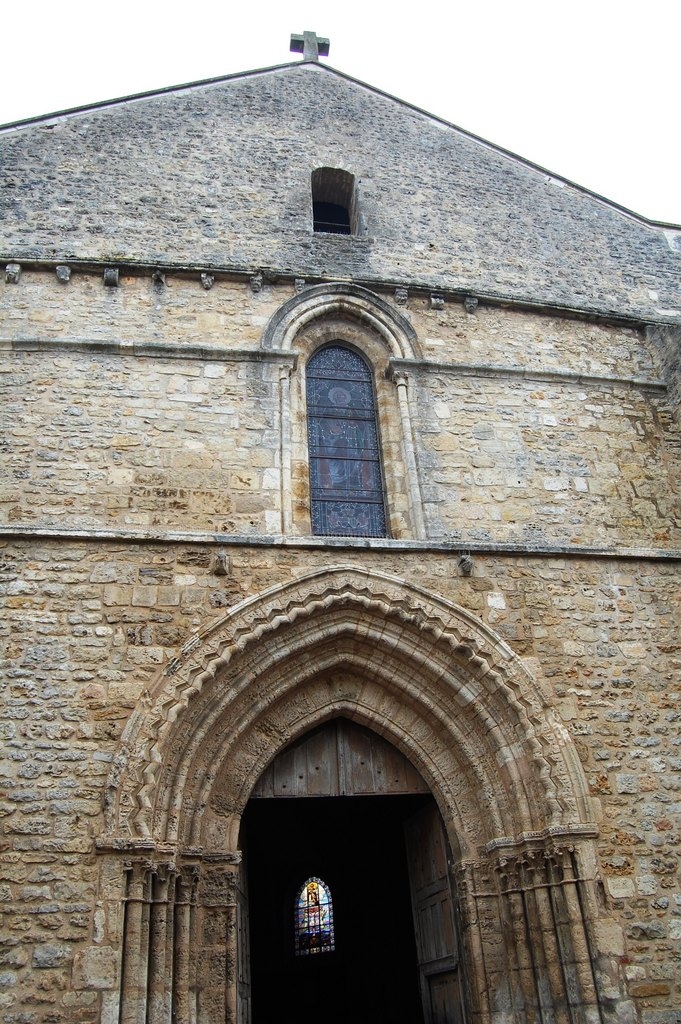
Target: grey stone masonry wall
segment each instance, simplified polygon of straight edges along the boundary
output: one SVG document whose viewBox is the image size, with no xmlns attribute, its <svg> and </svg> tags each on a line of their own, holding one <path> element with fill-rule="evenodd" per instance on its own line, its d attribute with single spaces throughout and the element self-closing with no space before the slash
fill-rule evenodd
<svg viewBox="0 0 681 1024">
<path fill-rule="evenodd" d="M 238 971 L 248 973 L 238 949 L 239 815 L 256 775 L 299 734 L 344 713 L 393 742 L 428 781 L 455 849 L 473 1023 L 570 1017 L 612 1024 L 678 1024 L 681 1001 L 680 510 L 679 350 L 681 231 L 649 223 L 329 68 L 306 62 L 68 114 L 0 132 L 0 699 L 0 1016 L 6 1024 L 127 1024 L 134 1020 L 235 1024 Z M 305 367 L 326 343 L 356 348 L 372 368 L 389 537 L 312 537 Z M 356 236 L 314 234 L 309 178 L 325 165 L 354 174 Z M 528 940 L 548 963 L 532 981 Z M 519 932 L 507 943 L 504 914 Z"/>
<path fill-rule="evenodd" d="M 316 63 L 306 63 L 232 78 L 19 127 L 0 134 L 2 255 L 7 260 L 38 259 L 117 261 L 250 269 L 317 277 L 421 284 L 432 287 L 667 322 L 680 318 L 681 231 L 654 226 L 411 107 Z M 361 233 L 355 236 L 313 234 L 310 183 L 312 170 L 321 166 L 339 167 L 355 175 Z"/>
</svg>

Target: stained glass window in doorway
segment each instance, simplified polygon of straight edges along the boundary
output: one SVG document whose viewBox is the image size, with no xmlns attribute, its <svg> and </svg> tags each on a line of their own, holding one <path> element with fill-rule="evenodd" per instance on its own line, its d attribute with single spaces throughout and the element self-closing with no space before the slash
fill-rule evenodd
<svg viewBox="0 0 681 1024">
<path fill-rule="evenodd" d="M 312 532 L 317 535 L 386 537 L 386 523 L 380 453 L 371 368 L 359 354 L 344 346 L 334 345 L 321 349 L 310 359 L 307 369 L 307 398 Z"/>
<path fill-rule="evenodd" d="M 302 885 L 297 894 L 295 908 L 295 955 L 310 955 L 333 951 L 335 947 L 332 900 L 329 888 L 322 880 L 316 877 L 311 877 Z"/>
</svg>

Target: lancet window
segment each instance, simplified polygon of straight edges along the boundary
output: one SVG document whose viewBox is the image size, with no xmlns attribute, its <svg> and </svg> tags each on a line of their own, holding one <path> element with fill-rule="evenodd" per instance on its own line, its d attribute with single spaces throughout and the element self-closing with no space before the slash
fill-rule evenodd
<svg viewBox="0 0 681 1024">
<path fill-rule="evenodd" d="M 295 932 L 295 953 L 300 956 L 332 952 L 335 948 L 332 897 L 328 886 L 319 878 L 311 877 L 301 886 L 296 897 L 294 926 Z"/>
<path fill-rule="evenodd" d="M 307 369 L 307 403 L 312 533 L 318 535 L 385 537 L 387 533 L 380 448 L 371 368 L 357 352 L 342 345 L 331 345 L 320 350 L 310 359 Z"/>
</svg>

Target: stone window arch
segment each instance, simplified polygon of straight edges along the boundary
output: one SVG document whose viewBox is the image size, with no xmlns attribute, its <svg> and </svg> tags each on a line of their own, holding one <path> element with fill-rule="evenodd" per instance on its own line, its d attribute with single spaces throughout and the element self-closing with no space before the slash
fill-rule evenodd
<svg viewBox="0 0 681 1024">
<path fill-rule="evenodd" d="M 379 335 L 371 325 L 330 313 L 305 325 L 294 340 L 299 363 L 290 378 L 291 482 L 292 504 L 291 530 L 295 535 L 328 537 L 398 538 L 412 536 L 411 521 L 402 442 L 402 427 L 396 386 L 390 375 L 390 358 Z M 374 489 L 363 497 L 357 492 L 345 495 L 354 508 L 345 507 L 345 522 L 340 508 L 332 522 L 322 509 L 323 496 L 315 486 L 316 459 L 333 453 L 316 451 L 309 429 L 320 407 L 310 404 L 314 386 L 316 360 L 331 349 L 344 352 L 350 361 L 365 368 L 365 389 L 373 397 L 373 410 L 367 412 L 372 421 L 375 452 L 373 467 Z M 367 504 L 363 516 L 355 503 Z M 362 475 L 358 472 L 355 479 L 361 484 Z"/>
</svg>

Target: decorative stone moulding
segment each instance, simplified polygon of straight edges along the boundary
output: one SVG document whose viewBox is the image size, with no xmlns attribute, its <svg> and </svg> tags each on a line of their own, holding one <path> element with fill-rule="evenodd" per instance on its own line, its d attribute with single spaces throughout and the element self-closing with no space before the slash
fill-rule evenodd
<svg viewBox="0 0 681 1024">
<path fill-rule="evenodd" d="M 345 317 L 369 326 L 380 334 L 390 356 L 394 358 L 417 359 L 422 357 L 416 333 L 412 325 L 393 303 L 382 298 L 365 288 L 353 284 L 339 283 L 311 285 L 287 300 L 271 318 L 262 336 L 261 347 L 266 350 L 276 349 L 290 351 L 298 332 L 313 321 L 332 316 Z"/>
<path fill-rule="evenodd" d="M 217 576 L 228 576 L 230 569 L 230 559 L 225 551 L 221 550 L 217 552 L 213 568 L 213 574 Z"/>
<path fill-rule="evenodd" d="M 430 297 L 430 303 L 431 309 L 440 310 L 444 308 L 444 297 L 433 293 Z"/>
<path fill-rule="evenodd" d="M 297 295 L 298 294 L 303 291 L 306 286 L 306 280 L 302 278 L 296 278 L 294 281 L 294 289 Z"/>
<path fill-rule="evenodd" d="M 468 553 L 462 553 L 458 559 L 458 566 L 463 576 L 471 576 L 473 569 L 473 561 L 471 555 Z"/>
<path fill-rule="evenodd" d="M 7 263 L 5 270 L 5 283 L 18 284 L 21 274 L 21 265 L 17 263 Z"/>
<path fill-rule="evenodd" d="M 377 730 L 408 755 L 444 807 L 452 808 L 451 833 L 471 851 L 499 837 L 515 837 L 551 827 L 592 824 L 588 791 L 579 759 L 536 682 L 500 637 L 463 609 L 394 577 L 342 565 L 309 574 L 242 602 L 186 640 L 129 721 L 107 783 L 107 835 L 152 838 L 161 843 L 205 844 L 203 821 L 213 787 L 237 818 L 246 804 L 252 785 L 279 750 L 328 716 L 330 707 Z M 356 680 L 332 695 L 320 678 L 332 669 Z M 427 747 L 413 741 L 414 715 L 430 739 Z M 465 795 L 459 784 L 471 764 L 478 765 Z M 357 648 L 357 616 L 363 620 L 362 641 Z M 301 700 L 307 709 L 301 718 L 293 705 Z M 404 719 L 405 703 L 409 704 L 408 729 Z M 256 734 L 267 742 L 250 742 Z M 480 779 L 487 779 L 482 798 Z"/>
<path fill-rule="evenodd" d="M 467 313 L 472 314 L 476 312 L 478 305 L 478 300 L 476 296 L 470 295 L 466 295 L 464 299 L 464 307 Z"/>
<path fill-rule="evenodd" d="M 255 294 L 259 293 L 262 289 L 263 285 L 263 274 L 259 272 L 251 276 L 250 281 L 250 286 L 253 293 Z"/>
<path fill-rule="evenodd" d="M 62 283 L 69 283 L 71 276 L 71 268 L 66 265 L 58 265 L 56 268 L 56 276 L 58 281 Z"/>
<path fill-rule="evenodd" d="M 595 843 L 597 834 L 586 777 L 570 734 L 554 714 L 542 685 L 500 636 L 466 610 L 401 579 L 343 563 L 311 572 L 247 598 L 191 635 L 143 695 L 128 722 L 110 766 L 104 804 L 106 831 L 95 839 L 106 872 L 126 906 L 120 925 L 123 964 L 118 1021 L 190 1020 L 191 957 L 203 959 L 215 973 L 201 981 L 218 1008 L 196 1018 L 202 1024 L 236 1020 L 241 949 L 237 941 L 237 906 L 248 907 L 240 866 L 239 836 L 242 816 L 255 785 L 282 750 L 336 717 L 378 733 L 411 763 L 435 798 L 449 845 L 473 1005 L 481 1007 L 498 978 L 510 978 L 508 989 L 525 999 L 515 1020 L 534 1020 L 537 1005 L 546 1010 L 545 1020 L 560 1020 L 563 1006 L 578 1007 L 581 1021 L 600 1021 L 597 985 L 588 919 L 606 915 L 598 909 Z M 540 936 L 541 967 L 529 971 L 529 942 Z M 475 1018 L 485 1024 L 502 1018 L 482 1013 Z M 549 959 L 568 968 L 549 972 Z M 605 962 L 611 978 L 618 963 Z"/>
<path fill-rule="evenodd" d="M 406 305 L 408 298 L 408 292 L 407 288 L 403 287 L 398 287 L 395 291 L 395 302 L 399 305 Z"/>
<path fill-rule="evenodd" d="M 107 287 L 118 287 L 119 283 L 119 269 L 116 267 L 108 267 L 104 269 L 103 278 L 104 285 Z"/>
<path fill-rule="evenodd" d="M 213 274 L 204 272 L 200 276 L 201 284 L 204 290 L 209 290 L 213 287 L 215 279 Z"/>
</svg>

